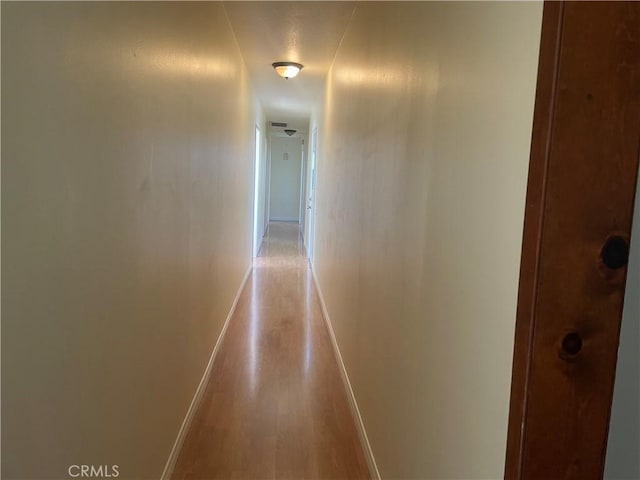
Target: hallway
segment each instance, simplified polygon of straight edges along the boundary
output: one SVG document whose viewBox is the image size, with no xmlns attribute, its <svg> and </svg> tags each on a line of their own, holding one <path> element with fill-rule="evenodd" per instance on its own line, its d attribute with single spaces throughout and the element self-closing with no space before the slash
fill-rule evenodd
<svg viewBox="0 0 640 480">
<path fill-rule="evenodd" d="M 640 210 L 637 164 L 640 157 L 640 36 L 640 2 L 308 1 L 96 2 L 6 2 L 1 2 L 2 206 L 2 461 L 0 477 L 5 480 L 117 477 L 121 480 L 298 479 L 599 479 L 640 478 L 639 370 Z M 259 257 L 255 249 L 270 225 Z"/>
<path fill-rule="evenodd" d="M 296 223 L 272 222 L 253 270 L 245 286 L 214 362 L 202 403 L 192 423 L 174 471 L 174 480 L 248 478 L 301 478 L 368 478 L 366 463 L 315 289 Z"/>
</svg>

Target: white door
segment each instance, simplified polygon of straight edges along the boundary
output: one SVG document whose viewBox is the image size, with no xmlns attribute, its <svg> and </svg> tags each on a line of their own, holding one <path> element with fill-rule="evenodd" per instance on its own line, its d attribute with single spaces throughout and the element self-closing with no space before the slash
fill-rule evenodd
<svg viewBox="0 0 640 480">
<path fill-rule="evenodd" d="M 254 173 L 254 198 L 253 221 L 253 247 L 252 251 L 253 257 L 257 256 L 261 245 L 263 230 L 260 226 L 261 223 L 259 219 L 261 210 L 260 206 L 261 200 L 261 193 L 260 189 L 261 181 L 261 165 L 260 158 L 261 134 L 260 130 L 256 125 L 255 132 L 255 150 Z"/>
<path fill-rule="evenodd" d="M 307 202 L 305 200 L 305 183 L 306 177 L 305 160 L 305 144 L 303 139 L 301 143 L 301 151 L 300 174 L 300 185 L 299 208 L 299 235 L 304 236 L 304 227 L 306 216 L 306 206 Z"/>
<path fill-rule="evenodd" d="M 316 168 L 317 132 L 317 128 L 314 128 L 312 133 L 311 146 L 311 152 L 309 165 L 310 171 L 310 185 L 307 202 L 308 229 L 307 236 L 307 252 L 310 263 L 313 257 L 314 229 L 315 207 L 314 208 L 315 196 Z"/>
</svg>

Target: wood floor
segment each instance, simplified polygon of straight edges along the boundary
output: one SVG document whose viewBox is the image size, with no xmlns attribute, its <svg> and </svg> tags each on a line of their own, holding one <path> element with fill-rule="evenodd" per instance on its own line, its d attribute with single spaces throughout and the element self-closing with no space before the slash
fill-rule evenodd
<svg viewBox="0 0 640 480">
<path fill-rule="evenodd" d="M 363 452 L 327 330 L 322 317 L 318 298 L 299 238 L 297 224 L 272 222 L 254 269 L 245 287 L 214 363 L 204 398 L 191 426 L 174 470 L 173 480 L 236 479 L 370 479 Z"/>
</svg>

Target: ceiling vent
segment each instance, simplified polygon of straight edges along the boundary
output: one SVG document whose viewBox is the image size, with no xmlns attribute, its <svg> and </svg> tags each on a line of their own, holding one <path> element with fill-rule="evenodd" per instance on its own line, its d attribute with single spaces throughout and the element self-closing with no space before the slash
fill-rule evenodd
<svg viewBox="0 0 640 480">
<path fill-rule="evenodd" d="M 276 127 L 282 127 L 286 128 L 288 125 L 287 123 L 279 122 L 271 122 L 271 126 Z"/>
</svg>

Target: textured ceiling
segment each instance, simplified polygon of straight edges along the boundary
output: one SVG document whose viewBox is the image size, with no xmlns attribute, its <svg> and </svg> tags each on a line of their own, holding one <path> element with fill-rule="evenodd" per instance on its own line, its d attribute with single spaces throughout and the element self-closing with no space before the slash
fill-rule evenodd
<svg viewBox="0 0 640 480">
<path fill-rule="evenodd" d="M 285 121 L 295 128 L 304 129 L 307 125 L 314 98 L 321 96 L 325 79 L 355 6 L 354 2 L 237 2 L 231 1 L 224 4 L 253 84 L 269 121 Z M 302 63 L 305 67 L 295 79 L 285 80 L 277 75 L 270 64 L 276 61 L 292 61 Z"/>
</svg>

